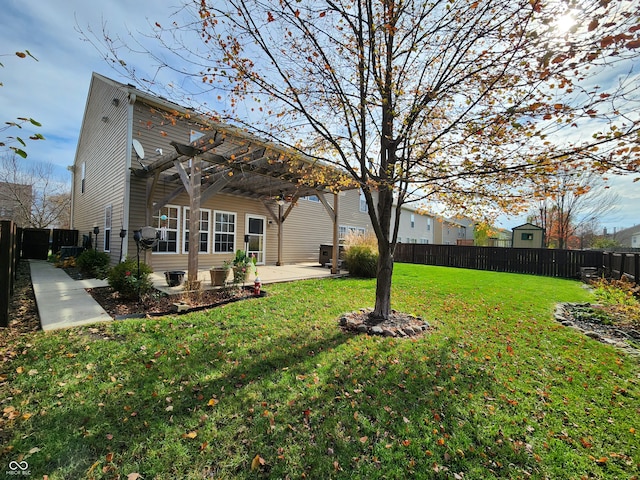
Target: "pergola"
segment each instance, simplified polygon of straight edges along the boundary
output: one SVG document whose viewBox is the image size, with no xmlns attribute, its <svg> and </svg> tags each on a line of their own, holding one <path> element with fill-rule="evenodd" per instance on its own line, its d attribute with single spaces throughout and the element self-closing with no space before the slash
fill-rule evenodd
<svg viewBox="0 0 640 480">
<path fill-rule="evenodd" d="M 333 221 L 333 246 L 332 273 L 338 272 L 338 195 L 340 191 L 359 188 L 350 176 L 326 163 L 272 142 L 265 141 L 237 128 L 225 125 L 217 124 L 208 129 L 202 137 L 188 145 L 171 141 L 176 151 L 165 155 L 150 164 L 132 169 L 134 176 L 147 179 L 147 191 L 146 220 L 148 225 L 160 209 L 185 191 L 189 195 L 191 212 L 199 211 L 201 204 L 213 196 L 220 193 L 246 197 L 261 201 L 278 227 L 278 242 L 277 265 L 282 265 L 283 225 L 299 197 L 316 195 Z M 198 248 L 190 248 L 188 252 L 188 282 L 197 281 L 198 263 Z M 159 185 L 174 185 L 173 189 L 159 201 L 153 201 Z M 189 231 L 198 232 L 199 216 L 193 213 L 189 217 Z M 326 198 L 327 194 L 333 194 L 333 206 Z"/>
</svg>

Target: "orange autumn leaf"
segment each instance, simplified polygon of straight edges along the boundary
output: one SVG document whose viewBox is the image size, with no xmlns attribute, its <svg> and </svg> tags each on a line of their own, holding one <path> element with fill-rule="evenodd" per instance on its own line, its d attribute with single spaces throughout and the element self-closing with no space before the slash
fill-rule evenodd
<svg viewBox="0 0 640 480">
<path fill-rule="evenodd" d="M 191 439 L 196 438 L 197 434 L 197 431 L 191 431 L 191 432 L 184 434 L 182 434 L 182 438 L 187 438 Z"/>
</svg>

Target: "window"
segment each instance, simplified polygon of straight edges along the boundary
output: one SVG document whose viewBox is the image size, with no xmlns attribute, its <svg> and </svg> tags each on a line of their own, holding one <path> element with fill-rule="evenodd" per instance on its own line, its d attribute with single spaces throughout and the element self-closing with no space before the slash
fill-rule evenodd
<svg viewBox="0 0 640 480">
<path fill-rule="evenodd" d="M 154 215 L 153 224 L 159 231 L 160 237 L 158 243 L 152 251 L 156 253 L 178 253 L 178 229 L 180 222 L 180 208 L 176 206 L 166 206 L 161 208 L 159 212 Z"/>
<path fill-rule="evenodd" d="M 427 218 L 426 221 L 427 219 L 427 231 L 430 231 L 431 229 L 431 218 Z"/>
<path fill-rule="evenodd" d="M 81 193 L 85 193 L 85 174 L 86 172 L 85 163 L 84 161 L 81 165 Z"/>
<path fill-rule="evenodd" d="M 110 205 L 105 208 L 105 214 L 104 237 L 104 252 L 110 252 L 110 238 L 112 226 L 112 206 Z"/>
<path fill-rule="evenodd" d="M 236 213 L 216 211 L 215 213 L 214 232 L 214 253 L 227 253 L 235 251 L 236 225 Z"/>
<path fill-rule="evenodd" d="M 368 207 L 364 193 L 361 189 L 360 191 L 359 200 L 360 207 L 360 212 L 367 213 L 368 213 Z"/>
<path fill-rule="evenodd" d="M 415 228 L 415 214 L 412 213 L 410 216 L 410 225 L 412 229 Z"/>
<path fill-rule="evenodd" d="M 356 233 L 360 235 L 366 235 L 366 229 L 362 227 L 356 227 L 344 225 L 340 225 L 338 233 L 339 243 L 343 243 L 347 235 L 352 232 Z"/>
<path fill-rule="evenodd" d="M 310 195 L 306 196 L 303 196 L 299 198 L 310 201 L 319 203 L 320 201 L 319 197 L 316 195 Z"/>
<path fill-rule="evenodd" d="M 210 220 L 211 213 L 210 210 L 204 209 L 200 209 L 199 232 L 199 253 L 209 253 L 209 242 Z M 187 253 L 189 250 L 189 234 L 190 212 L 190 207 L 184 207 L 183 236 L 183 253 Z"/>
<path fill-rule="evenodd" d="M 533 234 L 531 233 L 521 233 L 521 240 L 529 241 L 533 240 Z"/>
</svg>

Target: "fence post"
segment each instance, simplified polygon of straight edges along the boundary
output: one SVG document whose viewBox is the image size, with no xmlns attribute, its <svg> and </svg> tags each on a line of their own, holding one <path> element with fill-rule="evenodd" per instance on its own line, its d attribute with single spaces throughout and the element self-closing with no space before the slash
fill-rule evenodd
<svg viewBox="0 0 640 480">
<path fill-rule="evenodd" d="M 13 287 L 14 273 L 14 260 L 13 255 L 15 254 L 14 243 L 15 228 L 13 222 L 9 221 L 0 221 L 0 265 L 4 265 L 0 271 L 0 327 L 8 327 L 9 321 L 9 303 L 11 292 Z"/>
</svg>

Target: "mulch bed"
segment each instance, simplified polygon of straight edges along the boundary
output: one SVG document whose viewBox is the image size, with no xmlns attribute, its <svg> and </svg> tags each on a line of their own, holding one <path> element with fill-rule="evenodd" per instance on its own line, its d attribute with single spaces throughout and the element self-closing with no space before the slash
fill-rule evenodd
<svg viewBox="0 0 640 480">
<path fill-rule="evenodd" d="M 183 303 L 188 305 L 187 311 L 199 310 L 216 307 L 230 302 L 254 297 L 252 289 L 228 288 L 173 295 L 156 294 L 143 296 L 141 300 L 135 299 L 123 299 L 110 287 L 101 287 L 97 288 L 87 289 L 88 293 L 99 303 L 110 316 L 117 319 L 129 317 L 148 316 L 158 316 L 184 312 L 178 312 L 175 303 Z M 263 291 L 261 296 L 265 296 Z"/>
</svg>

